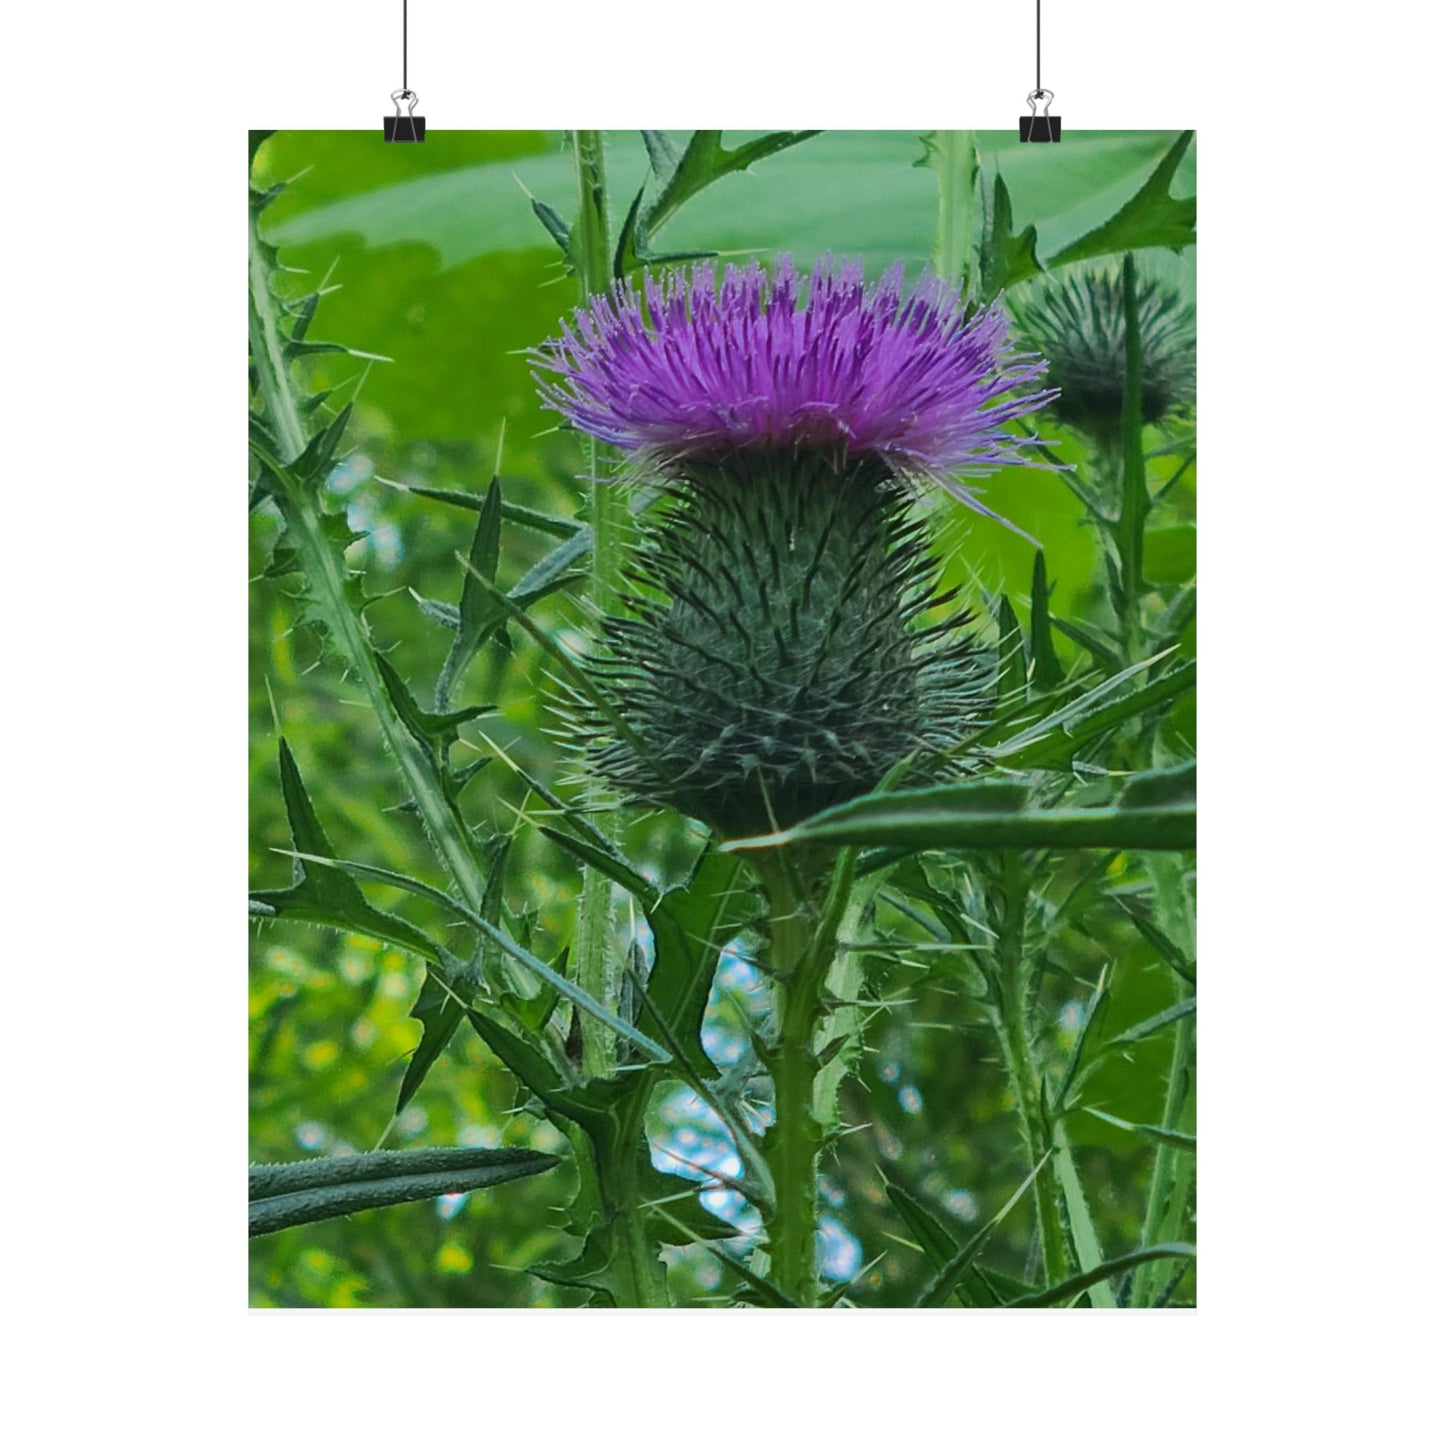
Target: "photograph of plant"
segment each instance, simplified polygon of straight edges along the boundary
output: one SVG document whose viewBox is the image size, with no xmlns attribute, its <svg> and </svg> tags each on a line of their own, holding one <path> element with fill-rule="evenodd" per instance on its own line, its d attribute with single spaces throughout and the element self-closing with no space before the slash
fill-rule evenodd
<svg viewBox="0 0 1445 1445">
<path fill-rule="evenodd" d="M 250 148 L 250 1299 L 253 1307 L 1193 1308 L 1195 1276 L 1195 146 L 1193 132 L 1079 132 L 1033 147 L 1012 131 L 432 132 L 416 147 L 357 132 L 252 132 Z"/>
</svg>

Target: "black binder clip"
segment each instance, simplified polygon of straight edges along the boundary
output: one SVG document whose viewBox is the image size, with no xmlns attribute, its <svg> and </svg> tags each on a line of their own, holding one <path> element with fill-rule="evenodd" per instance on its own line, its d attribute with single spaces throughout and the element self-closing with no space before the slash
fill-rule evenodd
<svg viewBox="0 0 1445 1445">
<path fill-rule="evenodd" d="M 396 107 L 396 115 L 384 117 L 384 140 L 389 143 L 419 143 L 425 141 L 426 119 L 413 114 L 419 99 L 416 93 L 407 88 L 392 93 L 391 97 Z M 402 103 L 407 105 L 407 115 L 402 115 Z"/>
<path fill-rule="evenodd" d="M 1053 92 L 1040 88 L 1029 93 L 1026 99 L 1032 113 L 1029 117 L 1019 117 L 1019 138 L 1021 142 L 1059 142 L 1061 138 L 1061 118 L 1049 115 L 1049 108 L 1054 98 Z M 1038 115 L 1038 104 L 1043 101 L 1043 115 Z"/>
</svg>

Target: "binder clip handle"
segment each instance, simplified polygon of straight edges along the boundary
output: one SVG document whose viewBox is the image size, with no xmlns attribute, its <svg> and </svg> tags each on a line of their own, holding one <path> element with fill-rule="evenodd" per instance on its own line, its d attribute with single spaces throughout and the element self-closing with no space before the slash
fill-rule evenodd
<svg viewBox="0 0 1445 1445">
<path fill-rule="evenodd" d="M 384 117 L 384 140 L 389 142 L 421 143 L 425 138 L 426 118 L 414 114 L 419 98 L 416 92 L 406 87 L 390 93 L 397 113 L 393 116 Z M 406 107 L 406 115 L 402 114 L 403 103 Z"/>
<path fill-rule="evenodd" d="M 1049 114 L 1054 98 L 1054 92 L 1040 87 L 1029 92 L 1026 98 L 1031 114 L 1027 117 L 1020 117 L 1020 142 L 1058 142 L 1061 137 L 1061 119 Z M 1040 116 L 1038 108 L 1041 101 L 1043 106 L 1043 112 Z"/>
</svg>

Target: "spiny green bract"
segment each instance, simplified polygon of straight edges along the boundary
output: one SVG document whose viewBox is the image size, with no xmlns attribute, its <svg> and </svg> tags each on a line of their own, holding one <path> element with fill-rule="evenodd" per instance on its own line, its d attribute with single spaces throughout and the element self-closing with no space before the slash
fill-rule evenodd
<svg viewBox="0 0 1445 1445">
<path fill-rule="evenodd" d="M 961 633 L 966 613 L 929 625 L 923 615 L 953 597 L 936 593 L 937 565 L 929 556 L 923 523 L 909 516 L 910 493 L 876 457 L 844 462 L 801 447 L 795 452 L 741 451 L 722 461 L 687 463 L 667 490 L 664 515 L 635 554 L 628 616 L 604 621 L 605 648 L 592 667 L 633 737 L 624 738 L 595 710 L 580 720 L 594 770 L 636 800 L 672 806 L 731 837 L 765 834 L 874 788 L 894 764 L 910 754 L 933 756 L 961 741 L 977 722 L 985 668 L 979 647 Z"/>
</svg>

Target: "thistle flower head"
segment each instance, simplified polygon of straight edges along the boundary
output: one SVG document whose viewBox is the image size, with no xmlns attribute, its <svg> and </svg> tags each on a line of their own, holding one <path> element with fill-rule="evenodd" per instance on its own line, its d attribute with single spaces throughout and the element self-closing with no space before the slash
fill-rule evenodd
<svg viewBox="0 0 1445 1445">
<path fill-rule="evenodd" d="M 1028 345 L 1047 357 L 1050 378 L 1059 388 L 1051 409 L 1060 419 L 1102 442 L 1117 436 L 1122 420 L 1126 367 L 1126 331 L 1123 276 L 1117 268 L 1098 268 L 1039 283 L 1014 305 L 1014 318 Z M 1155 280 L 1140 280 L 1136 292 L 1141 348 L 1142 407 L 1145 424 L 1155 424 L 1187 404 L 1194 394 L 1194 311 L 1176 291 Z"/>
<path fill-rule="evenodd" d="M 869 790 L 905 757 L 939 762 L 978 725 L 989 672 L 982 650 L 966 634 L 967 613 L 945 608 L 923 525 L 912 513 L 916 482 L 937 481 L 976 510 L 988 511 L 959 479 L 1026 460 L 1011 423 L 1048 402 L 1037 359 L 1013 352 L 1006 313 L 997 305 L 971 314 L 950 286 L 928 279 L 906 290 L 901 265 L 868 287 L 859 267 L 824 258 L 804 284 L 789 262 L 727 269 L 720 283 L 708 264 L 599 297 L 533 357 L 544 402 L 585 432 L 626 452 L 632 471 L 661 482 L 663 495 L 634 554 L 628 615 L 606 618 L 591 667 L 609 705 L 582 704 L 573 722 L 593 770 L 635 800 L 673 806 L 730 836 L 766 833 Z"/>
<path fill-rule="evenodd" d="M 582 430 L 631 454 L 638 469 L 676 477 L 680 463 L 720 460 L 737 451 L 827 451 L 846 463 L 874 457 L 900 478 L 937 481 L 967 504 L 983 509 L 958 478 L 1027 462 L 1008 424 L 1046 404 L 1050 394 L 1038 389 L 1043 365 L 1011 350 L 1008 318 L 999 304 L 970 315 L 954 288 L 935 278 L 905 288 L 901 261 L 873 286 L 865 285 L 861 265 L 820 258 L 806 284 L 784 256 L 769 271 L 758 264 L 726 268 L 720 285 L 711 264 L 644 280 L 642 296 L 626 281 L 575 314 L 575 324 L 534 354 L 542 400 Z"/>
</svg>

